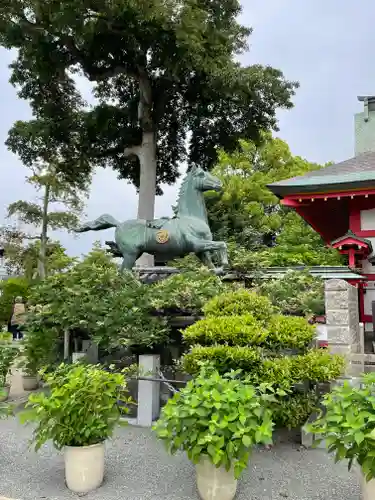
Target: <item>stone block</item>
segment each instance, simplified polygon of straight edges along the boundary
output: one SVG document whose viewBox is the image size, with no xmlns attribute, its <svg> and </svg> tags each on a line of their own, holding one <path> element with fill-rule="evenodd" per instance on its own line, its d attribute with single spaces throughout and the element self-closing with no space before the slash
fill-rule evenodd
<svg viewBox="0 0 375 500">
<path fill-rule="evenodd" d="M 343 280 L 337 279 L 333 279 L 331 280 L 327 280 L 325 283 L 325 289 L 326 291 L 331 290 L 347 290 L 353 287 L 345 281 Z"/>
<path fill-rule="evenodd" d="M 349 358 L 352 352 L 352 346 L 348 344 L 329 344 L 329 349 L 332 354 L 337 354 L 348 357 Z"/>
<path fill-rule="evenodd" d="M 349 325 L 349 317 L 350 315 L 348 310 L 343 309 L 341 310 L 327 310 L 326 315 L 326 321 L 327 325 Z"/>
<path fill-rule="evenodd" d="M 346 290 L 327 290 L 325 296 L 325 306 L 326 310 L 330 310 L 347 309 L 349 300 L 348 291 Z"/>
<path fill-rule="evenodd" d="M 339 344 L 344 344 L 349 345 L 351 342 L 351 332 L 349 326 L 333 326 L 327 325 L 326 329 L 327 333 L 328 343 Z"/>
</svg>

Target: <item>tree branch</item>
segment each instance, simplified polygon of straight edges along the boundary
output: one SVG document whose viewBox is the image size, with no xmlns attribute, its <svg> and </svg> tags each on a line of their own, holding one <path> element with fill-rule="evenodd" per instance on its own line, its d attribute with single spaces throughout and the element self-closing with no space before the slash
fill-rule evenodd
<svg viewBox="0 0 375 500">
<path fill-rule="evenodd" d="M 139 157 L 141 147 L 139 146 L 132 146 L 134 147 L 125 148 L 123 151 L 124 156 L 126 157 L 130 157 L 135 156 Z"/>
</svg>

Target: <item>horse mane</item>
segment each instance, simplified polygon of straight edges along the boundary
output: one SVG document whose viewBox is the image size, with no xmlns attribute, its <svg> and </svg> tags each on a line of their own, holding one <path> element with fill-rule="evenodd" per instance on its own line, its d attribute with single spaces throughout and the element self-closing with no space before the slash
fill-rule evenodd
<svg viewBox="0 0 375 500">
<path fill-rule="evenodd" d="M 188 183 L 190 180 L 194 171 L 194 170 L 192 167 L 186 174 L 182 182 L 179 190 L 176 203 L 178 207 L 178 205 L 181 199 L 184 195 L 185 194 Z"/>
</svg>

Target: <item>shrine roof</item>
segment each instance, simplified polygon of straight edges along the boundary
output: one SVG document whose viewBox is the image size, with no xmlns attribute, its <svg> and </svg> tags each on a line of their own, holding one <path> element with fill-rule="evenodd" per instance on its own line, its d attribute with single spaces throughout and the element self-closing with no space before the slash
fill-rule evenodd
<svg viewBox="0 0 375 500">
<path fill-rule="evenodd" d="M 290 194 L 321 192 L 328 190 L 332 191 L 337 190 L 343 191 L 344 190 L 375 187 L 375 152 L 367 152 L 342 162 L 330 165 L 319 170 L 309 172 L 304 175 L 291 178 L 271 184 L 267 186 L 273 193 L 280 197 Z"/>
<path fill-rule="evenodd" d="M 331 242 L 331 245 L 336 245 L 346 240 L 351 239 L 356 241 L 357 242 L 365 244 L 372 252 L 372 244 L 370 240 L 358 236 L 350 230 L 346 233 L 346 234 L 336 239 Z"/>
</svg>

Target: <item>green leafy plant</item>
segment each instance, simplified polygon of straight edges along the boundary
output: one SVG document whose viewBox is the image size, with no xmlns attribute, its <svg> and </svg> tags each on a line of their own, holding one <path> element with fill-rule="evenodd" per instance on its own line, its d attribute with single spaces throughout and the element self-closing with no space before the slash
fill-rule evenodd
<svg viewBox="0 0 375 500">
<path fill-rule="evenodd" d="M 156 310 L 168 312 L 174 312 L 185 311 L 194 314 L 202 313 L 201 312 L 205 303 L 214 296 L 223 292 L 226 288 L 221 279 L 206 268 L 201 268 L 197 271 L 187 271 L 180 274 L 176 274 L 151 286 L 149 295 L 151 307 Z"/>
<path fill-rule="evenodd" d="M 274 315 L 267 324 L 267 327 L 269 331 L 268 342 L 270 348 L 279 349 L 305 349 L 310 345 L 316 334 L 316 330 L 314 325 L 310 325 L 304 318 L 290 316 Z"/>
<path fill-rule="evenodd" d="M 375 478 L 375 373 L 365 374 L 360 387 L 353 387 L 346 381 L 341 385 L 336 385 L 331 392 L 325 395 L 322 403 L 323 408 L 317 420 L 306 426 L 306 430 L 319 436 L 318 442 L 324 440 L 330 453 L 334 453 L 336 461 L 349 460 L 349 470 L 354 463 L 358 463 L 367 481 Z"/>
<path fill-rule="evenodd" d="M 253 447 L 257 444 L 268 444 L 272 442 L 272 432 L 273 426 L 269 404 L 273 399 L 273 395 L 262 392 L 262 388 L 255 389 L 246 379 L 238 379 L 239 372 L 228 373 L 223 376 L 207 367 L 201 366 L 199 375 L 190 382 L 166 404 L 154 428 L 158 437 L 165 442 L 168 450 L 173 454 L 179 450 L 185 451 L 192 462 L 197 464 L 202 457 L 206 457 L 217 467 L 223 466 L 229 471 L 233 466 L 235 478 L 238 478 L 247 465 Z"/>
<path fill-rule="evenodd" d="M 25 411 L 21 415 L 21 421 L 36 423 L 32 438 L 36 451 L 47 441 L 51 440 L 56 448 L 60 449 L 66 446 L 85 446 L 100 443 L 111 437 L 121 415 L 118 403 L 129 404 L 130 400 L 126 392 L 126 381 L 123 373 L 113 373 L 102 369 L 98 366 L 80 364 L 68 365 L 62 364 L 53 372 L 45 375 L 46 382 L 49 387 L 49 394 L 40 393 L 30 395 Z"/>
<path fill-rule="evenodd" d="M 185 342 L 191 345 L 197 344 L 204 345 L 211 345 L 217 343 L 225 343 L 229 345 L 245 346 L 248 345 L 259 345 L 263 344 L 267 341 L 268 331 L 264 328 L 263 324 L 258 321 L 251 314 L 239 316 L 210 316 L 195 323 L 187 328 L 183 332 L 183 338 Z"/>
<path fill-rule="evenodd" d="M 277 398 L 277 403 L 274 404 L 272 408 L 272 417 L 276 428 L 282 428 L 295 429 L 304 425 L 313 412 L 317 410 L 318 404 L 318 398 L 315 391 L 310 391 L 306 393 L 300 392 L 290 393 L 283 397 Z"/>
<path fill-rule="evenodd" d="M 259 292 L 269 298 L 273 305 L 278 307 L 283 314 L 291 314 L 304 316 L 314 314 L 319 315 L 324 314 L 325 310 L 324 301 L 324 283 L 322 279 L 314 277 L 306 270 L 300 271 L 288 270 L 284 276 L 278 279 L 266 280 L 261 281 L 258 288 Z"/>
<path fill-rule="evenodd" d="M 260 349 L 247 347 L 222 345 L 204 346 L 196 345 L 191 348 L 190 351 L 183 355 L 180 361 L 180 365 L 185 372 L 194 375 L 200 371 L 200 363 L 206 361 L 211 363 L 220 374 L 224 374 L 232 370 L 242 369 L 245 374 L 258 369 L 261 363 L 262 356 Z"/>
<path fill-rule="evenodd" d="M 0 323 L 8 324 L 12 314 L 12 309 L 14 300 L 17 296 L 21 296 L 25 299 L 29 294 L 30 282 L 26 279 L 22 277 L 14 277 L 6 280 L 0 281 Z"/>
<path fill-rule="evenodd" d="M 164 318 L 150 317 L 149 288 L 138 281 L 132 273 L 120 273 L 116 264 L 100 247 L 96 247 L 80 262 L 64 273 L 51 276 L 33 286 L 29 301 L 32 310 L 25 327 L 26 337 L 32 334 L 33 338 L 40 336 L 46 337 L 49 343 L 45 342 L 45 358 L 53 357 L 57 340 L 61 342 L 66 331 L 80 330 L 102 348 L 109 350 L 123 346 L 150 350 L 156 345 L 167 343 L 169 338 L 169 328 Z M 44 343 L 44 339 L 39 339 L 38 344 Z"/>
<path fill-rule="evenodd" d="M 268 298 L 260 295 L 253 291 L 250 291 L 244 288 L 240 288 L 236 290 L 219 295 L 208 301 L 204 308 L 204 313 L 208 316 L 217 316 L 242 315 L 251 314 L 258 320 L 267 323 L 276 310 Z"/>
<path fill-rule="evenodd" d="M 14 347 L 0 344 L 0 389 L 5 386 L 7 382 L 7 378 L 11 371 L 11 369 L 18 355 L 18 349 Z"/>
<path fill-rule="evenodd" d="M 195 345 L 181 359 L 180 365 L 184 371 L 193 375 L 199 372 L 200 362 L 208 361 L 222 374 L 232 370 L 240 369 L 257 384 L 264 383 L 270 383 L 284 389 L 290 389 L 293 385 L 308 381 L 313 383 L 334 380 L 341 375 L 346 362 L 344 357 L 330 354 L 324 350 L 311 350 L 304 354 L 293 356 L 266 357 L 259 348 L 222 345 L 205 346 Z"/>
</svg>

